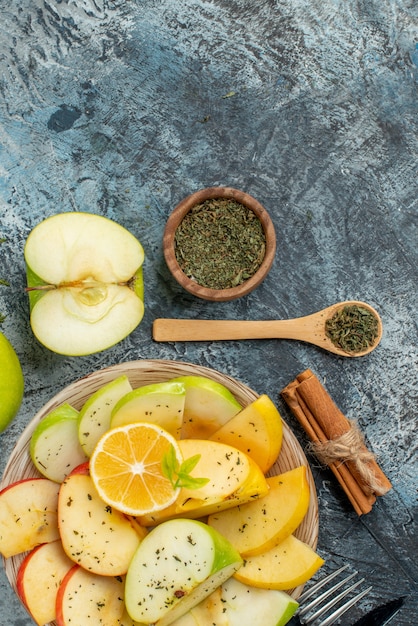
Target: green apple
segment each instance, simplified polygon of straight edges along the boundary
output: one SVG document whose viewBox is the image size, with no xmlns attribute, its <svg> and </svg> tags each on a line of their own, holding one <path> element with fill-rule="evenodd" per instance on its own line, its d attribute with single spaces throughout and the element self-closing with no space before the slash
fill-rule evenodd
<svg viewBox="0 0 418 626">
<path fill-rule="evenodd" d="M 123 375 L 98 389 L 84 404 L 81 409 L 79 414 L 78 429 L 78 435 L 80 443 L 86 455 L 90 457 L 99 439 L 110 427 L 111 414 L 112 410 L 118 401 L 132 390 L 132 387 L 127 376 Z"/>
<path fill-rule="evenodd" d="M 24 378 L 19 360 L 12 346 L 3 333 L 0 332 L 0 432 L 4 431 L 16 415 L 20 407 L 22 401 L 24 388 Z"/>
<path fill-rule="evenodd" d="M 74 468 L 88 460 L 79 442 L 78 435 L 78 420 L 79 412 L 66 402 L 53 410 L 38 423 L 31 437 L 29 449 L 31 458 L 35 466 L 42 475 L 60 484 Z"/>
<path fill-rule="evenodd" d="M 30 307 L 30 320 L 32 329 L 38 340 L 50 350 L 62 354 L 72 356 L 92 354 L 106 349 L 122 340 L 135 329 L 142 319 L 144 312 L 142 267 L 144 256 L 142 245 L 129 231 L 108 218 L 83 212 L 69 212 L 55 215 L 44 220 L 32 230 L 26 242 L 24 253 L 27 270 L 27 279 Z"/>
<path fill-rule="evenodd" d="M 125 602 L 127 610 L 132 619 L 157 626 L 166 626 L 187 612 L 211 593 L 241 567 L 242 560 L 239 554 L 227 540 L 216 531 L 200 521 L 185 519 L 178 519 L 165 522 L 150 531 L 138 548 L 132 560 L 127 573 L 125 588 Z"/>
<path fill-rule="evenodd" d="M 176 439 L 180 438 L 186 394 L 185 386 L 178 382 L 169 381 L 142 386 L 132 391 L 120 399 L 112 410 L 111 424 L 112 428 L 136 422 L 152 422 L 165 429 Z"/>
<path fill-rule="evenodd" d="M 206 439 L 238 413 L 243 408 L 230 391 L 222 384 L 203 376 L 184 376 L 172 379 L 173 382 L 180 382 L 184 384 L 186 391 L 186 396 L 183 419 L 183 424 L 181 438 L 186 439 Z"/>
</svg>

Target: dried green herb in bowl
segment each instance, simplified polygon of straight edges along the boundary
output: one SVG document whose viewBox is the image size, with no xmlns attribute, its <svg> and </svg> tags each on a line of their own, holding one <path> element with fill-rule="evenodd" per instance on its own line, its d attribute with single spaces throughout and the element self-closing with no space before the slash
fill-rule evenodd
<svg viewBox="0 0 418 626">
<path fill-rule="evenodd" d="M 361 352 L 374 345 L 379 335 L 379 321 L 372 311 L 360 305 L 352 304 L 354 305 L 348 305 L 339 310 L 330 318 L 326 320 L 325 325 L 326 335 L 329 337 L 333 344 L 348 353 L 356 353 Z"/>
<path fill-rule="evenodd" d="M 241 284 L 253 276 L 260 267 L 265 256 L 266 238 L 261 222 L 252 210 L 233 199 L 217 198 L 207 200 L 190 209 L 178 227 L 175 234 L 175 254 L 180 267 L 187 276 L 201 285 L 213 289 L 229 289 Z"/>
<path fill-rule="evenodd" d="M 164 253 L 168 267 L 177 281 L 189 292 L 204 299 L 223 301 L 235 299 L 250 292 L 265 278 L 273 262 L 276 243 L 274 227 L 266 210 L 255 199 L 241 191 L 225 187 L 215 187 L 202 190 L 189 196 L 178 205 L 170 216 L 164 234 Z"/>
</svg>

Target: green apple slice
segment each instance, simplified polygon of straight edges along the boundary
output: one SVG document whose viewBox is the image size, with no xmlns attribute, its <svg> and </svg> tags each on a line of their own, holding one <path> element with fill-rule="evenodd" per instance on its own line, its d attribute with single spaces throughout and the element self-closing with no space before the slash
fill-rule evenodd
<svg viewBox="0 0 418 626">
<path fill-rule="evenodd" d="M 219 607 L 226 619 L 229 626 L 253 626 L 258 623 L 267 626 L 284 626 L 295 613 L 299 605 L 290 595 L 283 591 L 263 589 L 247 586 L 231 577 L 222 586 Z M 212 620 L 209 615 L 207 623 L 211 624 Z"/>
<path fill-rule="evenodd" d="M 185 439 L 206 439 L 240 411 L 242 407 L 230 391 L 222 384 L 202 376 L 184 376 L 172 379 L 173 381 L 184 383 L 186 391 L 186 396 L 181 437 Z"/>
<path fill-rule="evenodd" d="M 65 478 L 74 468 L 88 460 L 79 442 L 78 435 L 78 422 L 79 412 L 66 402 L 53 410 L 39 422 L 32 435 L 29 449 L 32 460 L 35 466 L 42 475 L 57 483 L 62 483 Z"/>
<path fill-rule="evenodd" d="M 170 381 L 142 386 L 132 391 L 123 397 L 117 402 L 112 411 L 111 428 L 138 422 L 152 422 L 165 429 L 176 439 L 180 438 L 186 394 L 185 386 L 179 382 Z"/>
<path fill-rule="evenodd" d="M 69 212 L 55 215 L 44 220 L 34 228 L 27 239 L 24 252 L 27 269 L 27 279 L 31 313 L 30 319 L 33 332 L 39 341 L 52 351 L 70 356 L 90 354 L 104 350 L 126 337 L 140 322 L 144 314 L 142 266 L 145 252 L 138 240 L 126 229 L 109 219 L 101 216 L 79 212 Z"/>
<path fill-rule="evenodd" d="M 90 457 L 99 439 L 110 428 L 111 414 L 112 410 L 118 401 L 132 390 L 132 387 L 127 376 L 123 375 L 98 389 L 84 404 L 79 413 L 78 430 L 78 437 L 85 454 Z"/>
<path fill-rule="evenodd" d="M 166 626 L 187 612 L 211 593 L 241 567 L 242 559 L 230 543 L 218 533 L 200 521 L 184 519 L 178 519 L 163 523 L 153 529 L 141 543 L 134 556 L 127 572 L 125 590 L 125 602 L 128 613 L 136 621 L 155 624 L 157 626 Z"/>
</svg>

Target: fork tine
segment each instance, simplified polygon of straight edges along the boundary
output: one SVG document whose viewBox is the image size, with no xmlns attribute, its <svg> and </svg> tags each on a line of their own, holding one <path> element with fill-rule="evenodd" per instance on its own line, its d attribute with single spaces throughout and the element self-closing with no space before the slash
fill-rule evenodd
<svg viewBox="0 0 418 626">
<path fill-rule="evenodd" d="M 313 585 L 309 587 L 309 589 L 302 593 L 298 600 L 299 603 L 302 603 L 314 595 L 324 586 L 348 568 L 350 565 L 346 564 L 320 580 Z"/>
<path fill-rule="evenodd" d="M 371 591 L 372 587 L 370 586 L 349 600 L 335 611 L 323 621 L 321 623 L 319 626 L 331 626 L 335 620 L 342 616 L 342 615 L 362 598 Z"/>
<path fill-rule="evenodd" d="M 317 619 L 322 615 L 323 615 L 330 609 L 337 604 L 350 593 L 355 589 L 366 579 L 362 578 L 352 585 L 338 594 L 334 597 L 326 604 L 320 607 L 310 618 L 311 621 L 315 621 Z"/>
<path fill-rule="evenodd" d="M 298 612 L 301 616 L 310 611 L 320 604 L 339 589 L 356 576 L 359 572 L 355 571 L 354 572 L 331 587 L 325 591 L 323 593 L 307 604 Z M 347 589 L 341 594 L 335 597 L 331 602 L 326 605 L 326 608 L 330 608 L 340 599 L 349 593 L 351 589 L 355 588 L 359 584 L 365 580 L 363 579 L 352 587 Z M 323 609 L 319 615 L 323 613 L 325 609 Z"/>
</svg>

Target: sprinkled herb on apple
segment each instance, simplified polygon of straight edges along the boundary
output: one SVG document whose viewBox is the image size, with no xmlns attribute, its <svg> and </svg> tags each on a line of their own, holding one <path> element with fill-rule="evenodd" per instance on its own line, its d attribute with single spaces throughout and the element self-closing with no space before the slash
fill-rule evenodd
<svg viewBox="0 0 418 626">
<path fill-rule="evenodd" d="M 39 341 L 52 351 L 69 356 L 86 355 L 105 350 L 123 339 L 135 329 L 142 319 L 144 311 L 142 266 L 145 252 L 138 240 L 127 230 L 110 219 L 97 215 L 80 212 L 69 212 L 55 215 L 44 220 L 33 229 L 26 242 L 24 253 L 27 270 L 27 280 L 31 314 L 30 319 L 33 332 Z"/>
<path fill-rule="evenodd" d="M 211 593 L 241 567 L 242 559 L 230 543 L 216 531 L 200 521 L 183 519 L 164 522 L 149 532 L 138 548 L 130 564 L 126 578 L 125 593 L 125 602 L 128 613 L 136 621 L 166 626 L 188 611 Z"/>
</svg>

